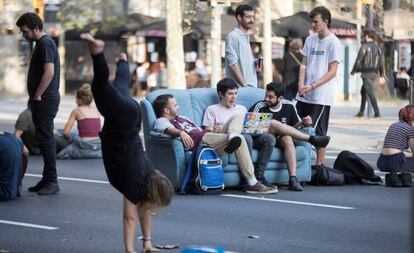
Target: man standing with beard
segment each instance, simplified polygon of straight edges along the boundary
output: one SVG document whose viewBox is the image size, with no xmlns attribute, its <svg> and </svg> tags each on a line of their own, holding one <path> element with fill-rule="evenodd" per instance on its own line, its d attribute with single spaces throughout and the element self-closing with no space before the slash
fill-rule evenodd
<svg viewBox="0 0 414 253">
<path fill-rule="evenodd" d="M 250 36 L 248 32 L 254 25 L 255 15 L 253 7 L 246 4 L 238 6 L 235 12 L 235 16 L 238 23 L 238 27 L 235 27 L 233 31 L 228 34 L 226 38 L 225 58 L 226 76 L 236 81 L 241 87 L 246 86 L 257 87 L 258 83 L 254 57 L 250 45 Z M 257 64 L 261 64 L 259 60 Z"/>
<path fill-rule="evenodd" d="M 32 112 L 32 117 L 40 150 L 44 159 L 43 177 L 36 185 L 27 189 L 31 192 L 36 192 L 40 195 L 48 195 L 58 193 L 60 190 L 57 182 L 56 161 L 56 148 L 53 131 L 54 126 L 53 121 L 57 113 L 60 100 L 59 88 L 60 68 L 59 54 L 55 43 L 52 38 L 43 31 L 43 23 L 39 16 L 34 13 L 25 13 L 18 19 L 16 23 L 25 39 L 30 42 L 35 42 L 29 68 L 27 80 L 27 88 L 29 95 L 29 102 Z"/>
<path fill-rule="evenodd" d="M 307 126 L 311 125 L 311 118 L 308 116 L 301 120 L 293 104 L 284 99 L 285 91 L 285 85 L 279 81 L 270 82 L 266 87 L 265 101 L 260 101 L 253 105 L 249 110 L 250 112 L 259 113 L 273 113 L 273 119 L 290 126 L 297 128 L 301 126 Z M 259 157 L 262 157 L 263 163 L 262 167 L 259 166 L 255 168 L 256 177 L 261 179 L 263 182 L 266 166 L 273 150 L 273 146 L 275 146 L 283 150 L 285 160 L 288 168 L 289 176 L 289 190 L 294 191 L 302 191 L 303 189 L 298 181 L 296 177 L 296 149 L 295 144 L 291 135 L 285 135 L 281 134 L 274 137 L 276 139 L 271 146 L 268 145 L 272 142 L 266 142 L 267 139 L 271 139 L 272 135 L 268 134 L 253 138 L 253 147 L 259 150 Z"/>
</svg>

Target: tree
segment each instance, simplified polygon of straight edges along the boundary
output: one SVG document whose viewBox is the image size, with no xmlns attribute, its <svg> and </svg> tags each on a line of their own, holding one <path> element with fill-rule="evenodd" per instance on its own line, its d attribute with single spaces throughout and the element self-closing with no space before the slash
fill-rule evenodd
<svg viewBox="0 0 414 253">
<path fill-rule="evenodd" d="M 181 1 L 176 0 L 174 1 L 166 1 L 167 15 L 166 19 L 167 41 L 167 55 L 168 77 L 168 82 L 169 88 L 174 88 L 185 89 L 186 87 L 184 60 L 183 39 L 182 24 L 181 5 Z"/>
<path fill-rule="evenodd" d="M 104 31 L 114 26 L 118 26 L 124 23 L 124 18 L 126 14 L 128 4 L 128 0 L 119 1 L 113 0 L 62 0 L 60 10 L 58 13 L 58 18 L 64 30 L 76 28 L 82 29 L 86 25 L 102 21 L 103 25 L 101 28 Z"/>
</svg>

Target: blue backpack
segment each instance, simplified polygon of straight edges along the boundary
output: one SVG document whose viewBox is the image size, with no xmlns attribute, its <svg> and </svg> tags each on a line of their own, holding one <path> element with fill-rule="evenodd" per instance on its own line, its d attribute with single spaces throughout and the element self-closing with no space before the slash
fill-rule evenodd
<svg viewBox="0 0 414 253">
<path fill-rule="evenodd" d="M 186 170 L 186 174 L 181 186 L 180 192 L 186 194 L 184 193 L 201 194 L 211 194 L 220 193 L 224 187 L 224 176 L 222 162 L 215 150 L 206 144 L 199 144 L 193 151 L 191 157 L 190 155 L 189 163 Z"/>
</svg>

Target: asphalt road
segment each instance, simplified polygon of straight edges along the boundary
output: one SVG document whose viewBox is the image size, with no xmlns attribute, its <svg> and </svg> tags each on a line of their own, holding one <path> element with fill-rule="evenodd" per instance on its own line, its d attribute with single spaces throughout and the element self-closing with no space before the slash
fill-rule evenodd
<svg viewBox="0 0 414 253">
<path fill-rule="evenodd" d="M 231 252 L 382 252 L 409 252 L 410 234 L 411 188 L 392 188 L 381 186 L 350 186 L 326 187 L 306 186 L 304 192 L 291 192 L 282 186 L 277 195 L 261 196 L 247 195 L 235 189 L 224 191 L 222 195 L 206 196 L 176 196 L 171 206 L 160 210 L 154 218 L 153 235 L 154 243 L 163 245 L 180 243 L 181 249 L 192 245 L 219 245 Z M 41 173 L 41 157 L 31 157 L 28 172 L 24 180 L 23 196 L 14 201 L 0 203 L 0 252 L 123 252 L 121 205 L 121 195 L 108 184 L 101 160 L 90 160 L 58 161 L 58 170 L 61 193 L 51 196 L 41 196 L 27 192 L 27 187 L 36 183 Z M 361 154 L 365 159 L 372 163 L 376 160 L 377 154 Z M 249 235 L 259 235 L 258 239 L 249 239 Z M 19 222 L 28 224 L 4 224 L 8 222 Z M 180 252 L 177 249 L 163 252 Z M 137 240 L 137 250 L 141 246 Z M 330 164 L 334 159 L 327 159 Z"/>
<path fill-rule="evenodd" d="M 180 249 L 161 251 L 166 252 L 177 252 L 192 245 L 222 246 L 227 252 L 265 253 L 290 252 L 313 252 L 317 253 L 346 252 L 410 253 L 410 243 L 414 241 L 411 231 L 412 200 L 414 196 L 411 188 L 391 188 L 383 186 L 347 185 L 348 186 L 326 187 L 306 186 L 304 192 L 292 192 L 281 186 L 278 194 L 266 196 L 247 195 L 236 189 L 227 189 L 222 195 L 206 196 L 176 196 L 170 206 L 159 211 L 153 218 L 153 240 L 155 244 L 165 245 L 180 243 Z M 86 160 L 58 161 L 58 170 L 61 193 L 51 196 L 41 196 L 27 192 L 27 188 L 39 181 L 42 163 L 40 157 L 30 157 L 28 173 L 23 182 L 24 190 L 21 197 L 14 201 L 0 202 L 0 252 L 58 253 L 75 252 L 123 252 L 122 219 L 122 196 L 108 184 L 101 160 Z M 330 127 L 331 143 L 328 147 L 327 165 L 331 166 L 340 150 L 351 149 L 375 167 L 379 152 L 376 146 L 378 140 L 382 140 L 388 123 L 396 119 L 397 107 L 383 108 L 383 120 L 378 122 L 366 120 L 356 120 L 351 117 L 357 108 L 333 107 Z M 25 106 L 23 101 L 0 101 L 0 129 L 13 132 L 13 122 L 17 114 Z M 56 125 L 61 128 L 72 106 L 69 100 L 60 112 L 65 112 L 57 118 Z M 137 239 L 136 250 L 141 250 L 140 243 Z M 251 235 L 258 235 L 257 239 L 247 238 Z M 137 237 L 141 234 L 137 228 Z"/>
</svg>

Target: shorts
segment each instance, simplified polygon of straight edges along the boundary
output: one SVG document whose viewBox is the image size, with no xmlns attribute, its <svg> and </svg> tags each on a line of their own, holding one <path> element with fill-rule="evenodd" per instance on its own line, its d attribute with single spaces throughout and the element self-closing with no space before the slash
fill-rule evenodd
<svg viewBox="0 0 414 253">
<path fill-rule="evenodd" d="M 327 135 L 330 113 L 330 106 L 326 105 L 323 105 L 306 103 L 299 101 L 298 101 L 296 105 L 296 107 L 298 114 L 301 118 L 305 117 L 309 115 L 311 117 L 312 121 L 312 125 L 315 129 L 316 136 L 317 135 L 321 136 L 325 136 Z"/>
</svg>

